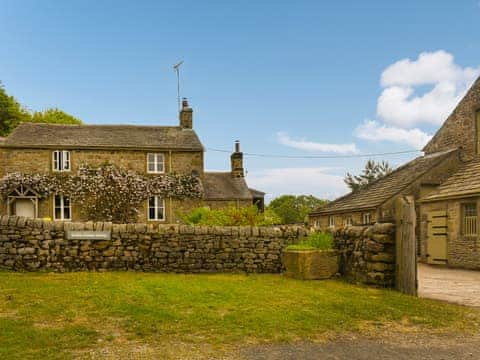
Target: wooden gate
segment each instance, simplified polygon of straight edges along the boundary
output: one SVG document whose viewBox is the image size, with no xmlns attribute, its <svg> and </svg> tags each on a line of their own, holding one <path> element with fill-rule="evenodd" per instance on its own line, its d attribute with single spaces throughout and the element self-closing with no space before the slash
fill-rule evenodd
<svg viewBox="0 0 480 360">
<path fill-rule="evenodd" d="M 430 264 L 447 264 L 447 214 L 446 210 L 441 210 L 439 211 L 432 211 L 428 213 L 428 221 L 427 244 L 427 262 Z"/>
<path fill-rule="evenodd" d="M 403 293 L 416 296 L 417 294 L 417 272 L 416 241 L 415 231 L 416 223 L 416 216 L 414 198 L 410 196 L 401 196 L 396 199 L 395 207 L 396 225 L 396 257 L 395 282 L 397 290 Z"/>
</svg>

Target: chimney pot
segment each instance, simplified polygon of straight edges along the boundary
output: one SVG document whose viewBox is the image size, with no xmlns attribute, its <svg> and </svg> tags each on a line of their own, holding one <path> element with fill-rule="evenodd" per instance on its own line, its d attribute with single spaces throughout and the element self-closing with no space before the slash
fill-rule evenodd
<svg viewBox="0 0 480 360">
<path fill-rule="evenodd" d="M 235 142 L 235 152 L 238 152 L 236 153 L 240 152 L 240 142 L 241 141 L 237 140 Z"/>
</svg>

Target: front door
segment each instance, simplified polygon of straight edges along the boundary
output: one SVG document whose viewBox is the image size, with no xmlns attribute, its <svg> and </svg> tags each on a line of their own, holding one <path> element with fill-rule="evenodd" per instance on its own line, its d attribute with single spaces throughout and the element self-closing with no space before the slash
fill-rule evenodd
<svg viewBox="0 0 480 360">
<path fill-rule="evenodd" d="M 15 215 L 33 218 L 35 217 L 35 205 L 33 201 L 29 199 L 16 199 L 14 205 L 15 211 Z"/>
<path fill-rule="evenodd" d="M 433 211 L 428 214 L 428 227 L 427 250 L 427 262 L 430 264 L 447 264 L 447 211 Z"/>
</svg>

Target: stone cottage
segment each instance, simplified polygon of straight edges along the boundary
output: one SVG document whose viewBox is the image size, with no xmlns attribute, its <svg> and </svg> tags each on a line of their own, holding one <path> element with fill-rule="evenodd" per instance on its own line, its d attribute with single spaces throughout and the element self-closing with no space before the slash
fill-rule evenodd
<svg viewBox="0 0 480 360">
<path fill-rule="evenodd" d="M 313 212 L 310 216 L 310 225 L 320 229 L 346 226 L 354 224 L 365 224 L 394 219 L 393 202 L 398 195 L 413 195 L 416 200 L 418 251 L 421 260 L 434 264 L 446 264 L 451 266 L 471 268 L 480 268 L 480 241 L 478 231 L 478 215 L 480 192 L 480 77 L 475 82 L 429 143 L 423 149 L 424 155 L 415 159 L 382 178 L 362 189 L 344 196 Z"/>
<path fill-rule="evenodd" d="M 243 155 L 238 141 L 231 157 L 231 170 L 227 172 L 205 172 L 204 167 L 204 148 L 193 128 L 193 111 L 185 98 L 179 116 L 179 126 L 90 125 L 67 125 L 28 123 L 22 123 L 7 137 L 0 141 L 0 179 L 12 173 L 31 174 L 74 174 L 84 165 L 95 167 L 107 163 L 150 177 L 177 174 L 198 179 L 204 191 L 200 199 L 178 199 L 170 197 L 152 196 L 146 200 L 139 212 L 138 221 L 172 223 L 177 221 L 177 214 L 199 206 L 209 206 L 217 208 L 233 205 L 240 207 L 254 204 L 254 198 L 246 183 L 244 176 Z M 88 220 L 83 218 L 78 204 L 67 196 L 56 194 L 44 198 L 30 188 L 23 186 L 19 186 L 3 196 L 0 205 L 0 214 L 17 215 L 29 217 L 79 221 Z"/>
</svg>

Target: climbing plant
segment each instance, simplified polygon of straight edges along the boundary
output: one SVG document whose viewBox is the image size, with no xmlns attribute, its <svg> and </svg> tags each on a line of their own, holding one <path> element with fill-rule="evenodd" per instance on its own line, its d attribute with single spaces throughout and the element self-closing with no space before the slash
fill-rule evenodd
<svg viewBox="0 0 480 360">
<path fill-rule="evenodd" d="M 37 193 L 40 198 L 45 198 L 53 194 L 62 194 L 70 197 L 86 218 L 93 221 L 110 221 L 118 223 L 127 223 L 136 221 L 143 202 L 150 197 L 155 195 L 176 198 L 201 198 L 203 194 L 202 186 L 198 177 L 187 175 L 168 174 L 156 175 L 142 175 L 130 170 L 126 170 L 109 164 L 98 167 L 82 166 L 76 174 L 55 173 L 50 175 L 34 174 L 10 173 L 0 180 L 0 194 L 5 198 L 14 190 L 21 186 L 27 187 Z"/>
</svg>

